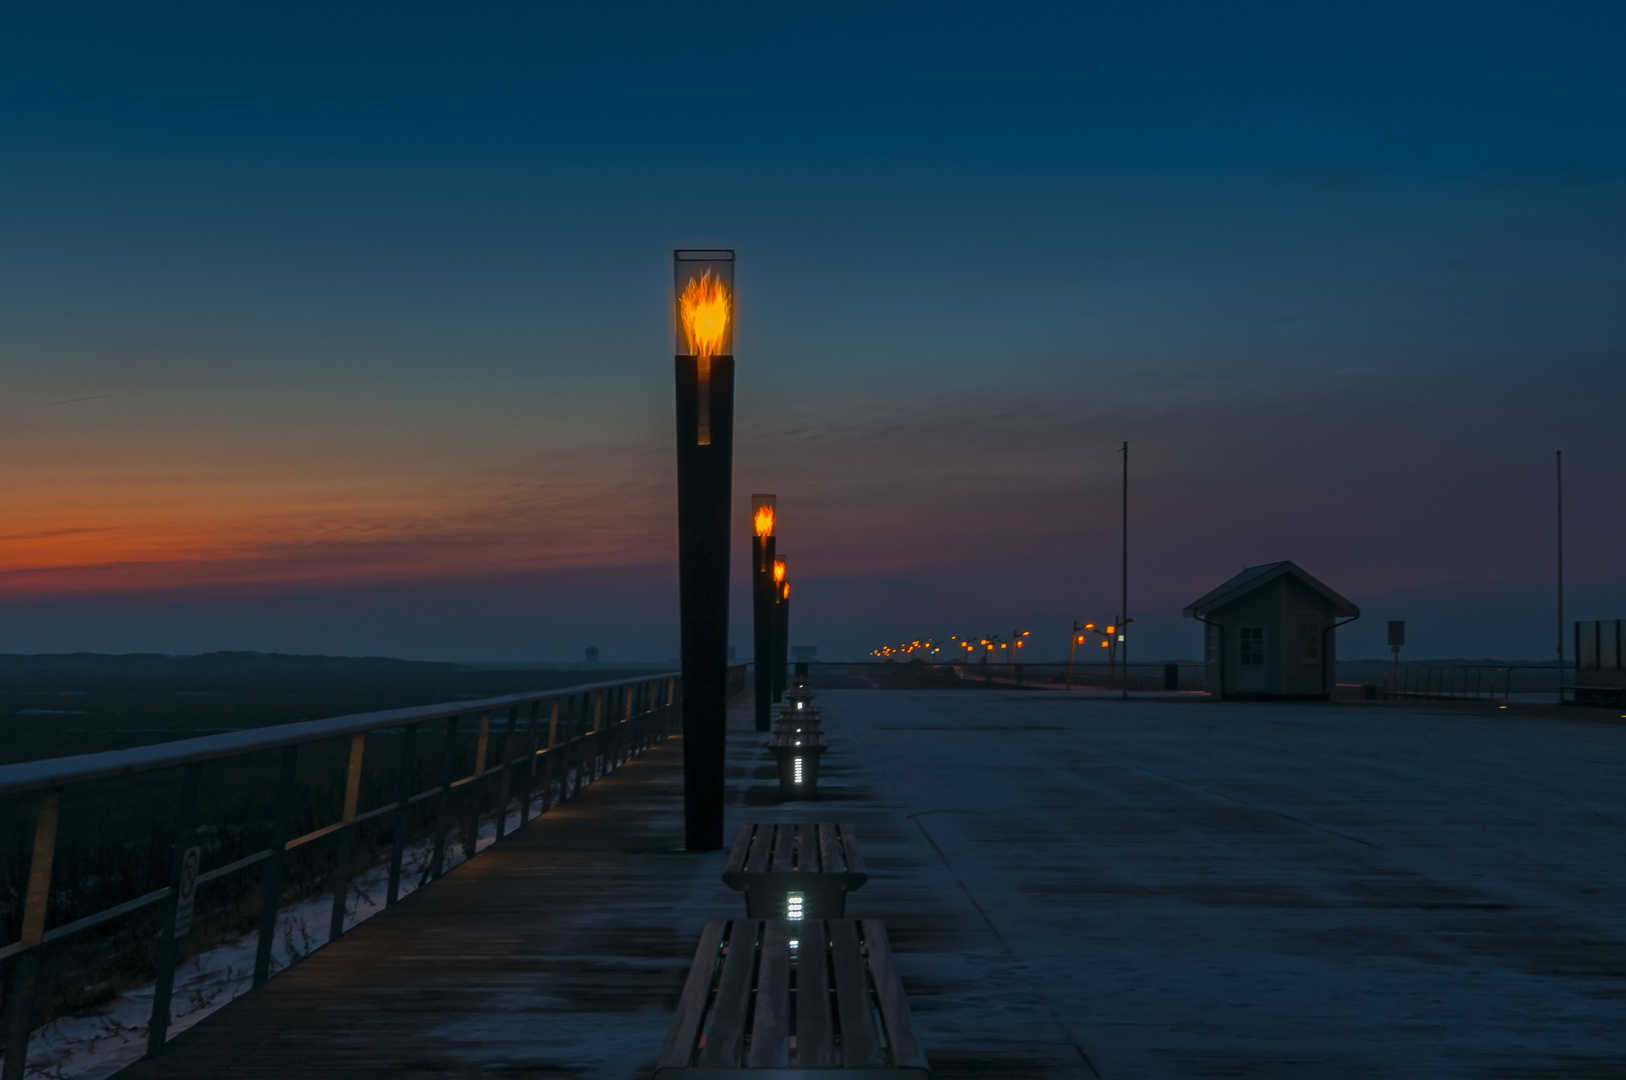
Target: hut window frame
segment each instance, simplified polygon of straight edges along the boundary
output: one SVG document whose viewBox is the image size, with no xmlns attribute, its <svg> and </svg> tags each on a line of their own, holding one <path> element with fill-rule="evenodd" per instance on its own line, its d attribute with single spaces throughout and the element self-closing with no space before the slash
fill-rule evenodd
<svg viewBox="0 0 1626 1080">
<path fill-rule="evenodd" d="M 1243 666 L 1263 666 L 1265 662 L 1265 627 L 1241 627 L 1239 631 L 1239 664 Z"/>
</svg>

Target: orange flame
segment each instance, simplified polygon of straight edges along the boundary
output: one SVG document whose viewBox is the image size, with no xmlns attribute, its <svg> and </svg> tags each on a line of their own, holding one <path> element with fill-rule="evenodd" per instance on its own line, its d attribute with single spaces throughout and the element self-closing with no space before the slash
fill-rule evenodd
<svg viewBox="0 0 1626 1080">
<path fill-rule="evenodd" d="M 753 517 L 755 533 L 758 538 L 765 538 L 772 535 L 774 526 L 774 508 L 770 505 L 765 504 L 756 510 Z"/>
<path fill-rule="evenodd" d="M 782 560 L 775 559 L 773 570 L 773 576 L 776 583 L 784 581 L 786 573 L 786 563 Z"/>
<path fill-rule="evenodd" d="M 680 319 L 691 354 L 697 357 L 708 359 L 719 354 L 725 342 L 731 314 L 731 299 L 725 285 L 708 270 L 699 277 L 690 279 L 678 301 Z"/>
</svg>

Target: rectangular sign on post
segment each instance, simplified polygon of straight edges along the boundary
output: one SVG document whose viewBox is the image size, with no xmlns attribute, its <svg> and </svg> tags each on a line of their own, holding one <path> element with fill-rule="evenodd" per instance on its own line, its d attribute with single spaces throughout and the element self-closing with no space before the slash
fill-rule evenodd
<svg viewBox="0 0 1626 1080">
<path fill-rule="evenodd" d="M 1405 645 L 1405 622 L 1401 620 L 1389 620 L 1388 625 L 1388 645 L 1393 648 Z"/>
<path fill-rule="evenodd" d="M 201 858 L 201 847 L 194 845 L 184 853 L 178 891 L 174 932 L 174 938 L 179 939 L 188 933 L 191 925 Z"/>
</svg>

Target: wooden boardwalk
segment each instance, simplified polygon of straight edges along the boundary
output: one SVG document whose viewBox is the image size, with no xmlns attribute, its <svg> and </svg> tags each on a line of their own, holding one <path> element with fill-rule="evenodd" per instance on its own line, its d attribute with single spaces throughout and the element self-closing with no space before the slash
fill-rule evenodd
<svg viewBox="0 0 1626 1080">
<path fill-rule="evenodd" d="M 174 1077 L 348 1078 L 633 1076 L 655 1058 L 704 918 L 734 912 L 741 902 L 719 880 L 726 853 L 692 855 L 682 851 L 680 738 L 649 751 L 451 873 L 173 1039 L 162 1054 L 121 1071 L 122 1080 Z"/>
<path fill-rule="evenodd" d="M 848 902 L 848 916 L 885 920 L 921 1043 L 938 1080 L 1050 1080 L 1253 1077 L 1626 1077 L 1626 727 L 1460 709 L 1168 703 L 1001 691 L 835 691 L 821 694 L 829 749 L 817 803 L 780 803 L 773 768 L 744 706 L 731 715 L 728 821 L 852 821 L 872 877 Z M 646 1080 L 657 1057 L 694 945 L 707 918 L 744 915 L 742 899 L 720 882 L 727 854 L 680 852 L 680 742 L 670 740 L 294 969 L 208 1018 L 120 1077 L 390 1078 L 504 1076 Z"/>
</svg>

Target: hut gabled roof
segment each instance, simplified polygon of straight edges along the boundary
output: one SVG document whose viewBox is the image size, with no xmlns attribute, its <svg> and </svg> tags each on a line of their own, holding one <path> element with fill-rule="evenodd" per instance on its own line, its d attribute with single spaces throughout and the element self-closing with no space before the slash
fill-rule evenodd
<svg viewBox="0 0 1626 1080">
<path fill-rule="evenodd" d="M 1328 601 L 1334 608 L 1334 617 L 1355 618 L 1360 614 L 1357 607 L 1292 562 L 1285 560 L 1247 568 L 1183 609 L 1183 615 L 1187 617 L 1201 617 L 1230 603 L 1248 593 L 1286 576 L 1290 576 Z"/>
</svg>

